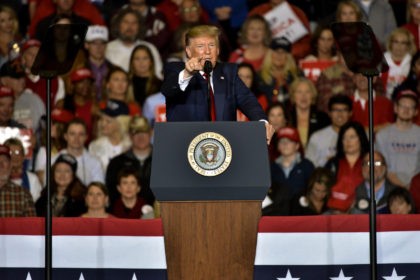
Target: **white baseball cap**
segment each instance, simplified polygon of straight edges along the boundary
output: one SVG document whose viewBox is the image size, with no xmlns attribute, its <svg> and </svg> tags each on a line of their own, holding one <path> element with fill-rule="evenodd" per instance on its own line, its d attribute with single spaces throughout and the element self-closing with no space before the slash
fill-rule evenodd
<svg viewBox="0 0 420 280">
<path fill-rule="evenodd" d="M 87 33 L 85 39 L 85 41 L 90 42 L 96 40 L 102 40 L 106 42 L 109 40 L 108 29 L 106 26 L 98 25 L 92 25 L 88 27 Z"/>
</svg>

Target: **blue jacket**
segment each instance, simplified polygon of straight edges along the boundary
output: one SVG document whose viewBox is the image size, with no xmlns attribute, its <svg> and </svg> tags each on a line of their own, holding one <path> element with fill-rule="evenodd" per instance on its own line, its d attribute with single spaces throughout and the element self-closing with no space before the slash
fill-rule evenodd
<svg viewBox="0 0 420 280">
<path fill-rule="evenodd" d="M 164 76 L 165 78 L 161 90 L 166 99 L 166 111 L 167 121 L 209 121 L 207 94 L 207 81 L 197 72 L 193 76 L 184 92 L 180 89 L 178 81 L 179 74 L 184 68 L 185 64 L 182 62 L 172 62 L 165 65 Z M 236 121 L 237 108 L 239 109 L 252 121 L 257 121 L 262 119 L 266 119 L 265 113 L 259 104 L 254 94 L 246 87 L 237 74 L 237 65 L 229 63 L 217 63 L 212 72 L 213 80 L 213 88 L 215 100 L 216 116 L 216 121 Z"/>
</svg>

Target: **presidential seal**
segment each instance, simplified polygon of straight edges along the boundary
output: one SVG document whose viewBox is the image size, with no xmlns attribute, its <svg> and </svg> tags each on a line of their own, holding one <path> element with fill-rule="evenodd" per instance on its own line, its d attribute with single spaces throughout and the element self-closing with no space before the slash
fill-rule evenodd
<svg viewBox="0 0 420 280">
<path fill-rule="evenodd" d="M 193 139 L 189 145 L 187 154 L 190 165 L 194 171 L 204 176 L 216 176 L 224 172 L 230 164 L 232 159 L 232 151 L 229 142 L 220 134 L 213 132 L 207 132 L 200 134 Z"/>
</svg>

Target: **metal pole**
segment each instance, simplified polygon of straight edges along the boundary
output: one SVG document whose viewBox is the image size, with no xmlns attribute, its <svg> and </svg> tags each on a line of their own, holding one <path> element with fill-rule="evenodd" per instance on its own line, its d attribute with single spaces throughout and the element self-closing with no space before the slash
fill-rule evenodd
<svg viewBox="0 0 420 280">
<path fill-rule="evenodd" d="M 46 130 L 46 176 L 47 200 L 47 208 L 45 220 L 45 280 L 52 280 L 52 220 L 51 197 L 51 178 L 50 174 L 51 164 L 51 104 L 51 78 L 47 78 L 46 81 L 47 85 L 46 112 L 47 119 Z"/>
<path fill-rule="evenodd" d="M 368 90 L 369 96 L 368 100 L 369 106 L 369 153 L 369 170 L 370 178 L 369 182 L 370 188 L 370 208 L 369 213 L 370 227 L 369 231 L 370 243 L 370 264 L 371 280 L 377 280 L 377 252 L 376 229 L 376 208 L 374 176 L 374 135 L 373 112 L 373 76 L 367 74 L 368 84 Z"/>
</svg>

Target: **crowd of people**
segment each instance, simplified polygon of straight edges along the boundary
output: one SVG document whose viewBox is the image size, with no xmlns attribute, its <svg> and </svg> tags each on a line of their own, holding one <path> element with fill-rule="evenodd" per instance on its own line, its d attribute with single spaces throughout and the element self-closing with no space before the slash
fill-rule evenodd
<svg viewBox="0 0 420 280">
<path fill-rule="evenodd" d="M 53 217 L 144 218 L 159 217 L 159 206 L 150 187 L 154 123 L 179 119 L 176 111 L 169 107 L 167 120 L 165 94 L 170 91 L 168 62 L 176 62 L 181 70 L 191 56 L 191 50 L 186 52 L 186 33 L 193 27 L 204 25 L 216 26 L 218 31 L 219 61 L 235 64 L 241 85 L 251 90 L 275 131 L 267 150 L 270 161 L 271 185 L 262 205 L 262 215 L 288 215 L 353 214 L 370 213 L 370 188 L 374 187 L 377 213 L 407 214 L 420 212 L 420 82 L 420 0 L 409 0 L 403 4 L 407 14 L 406 18 L 397 14 L 401 7 L 386 0 L 297 1 L 291 0 L 242 1 L 166 0 L 91 1 L 87 0 L 29 0 L 0 3 L 0 217 L 45 216 L 47 203 L 46 182 L 50 181 Z M 374 139 L 368 139 L 369 119 L 369 85 L 366 76 L 350 71 L 335 41 L 331 23 L 365 21 L 372 27 L 390 69 L 373 78 Z M 45 79 L 31 71 L 49 25 L 79 23 L 88 25 L 86 37 L 69 73 L 52 77 L 48 95 Z M 286 9 L 298 26 L 288 26 L 283 33 L 273 28 L 275 13 L 284 16 L 280 9 Z M 51 114 L 51 164 L 50 178 L 46 178 L 47 160 L 47 114 Z M 248 121 L 247 116 L 238 109 L 236 121 Z M 375 153 L 369 155 L 369 141 L 375 142 Z M 370 186 L 370 168 L 374 168 L 374 186 Z M 48 98 L 51 102 L 52 112 L 45 112 Z M 170 78 L 176 83 L 178 77 L 175 73 Z M 374 158 L 374 166 L 370 166 L 370 156 Z"/>
</svg>

